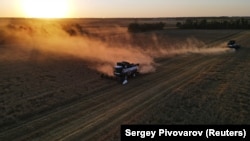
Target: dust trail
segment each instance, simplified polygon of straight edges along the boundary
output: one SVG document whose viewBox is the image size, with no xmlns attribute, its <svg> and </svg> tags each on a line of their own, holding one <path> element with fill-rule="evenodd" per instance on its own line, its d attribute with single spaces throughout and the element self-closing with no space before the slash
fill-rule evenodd
<svg viewBox="0 0 250 141">
<path fill-rule="evenodd" d="M 117 61 L 125 60 L 131 62 L 140 63 L 142 67 L 143 73 L 153 71 L 145 68 L 153 68 L 148 66 L 154 66 L 154 61 L 152 57 L 144 53 L 139 49 L 132 46 L 128 44 L 115 44 L 111 45 L 109 42 L 96 39 L 85 36 L 71 36 L 64 28 L 61 24 L 46 22 L 24 21 L 26 22 L 10 22 L 6 24 L 2 30 L 1 35 L 7 41 L 12 44 L 16 51 L 10 51 L 4 54 L 5 58 L 13 59 L 14 58 L 19 59 L 23 59 L 24 55 L 18 58 L 17 52 L 21 51 L 26 53 L 26 57 L 28 54 L 29 56 L 35 53 L 34 58 L 38 53 L 47 54 L 52 53 L 60 55 L 65 55 L 77 57 L 89 62 L 90 66 L 89 67 L 110 75 L 112 75 L 112 68 Z"/>
<path fill-rule="evenodd" d="M 155 49 L 150 49 L 146 50 L 147 54 L 149 54 L 155 58 L 158 57 L 173 56 L 177 55 L 192 54 L 220 54 L 229 52 L 233 52 L 234 50 L 231 49 L 226 47 L 226 43 L 220 43 L 222 44 L 211 46 L 210 44 L 209 46 L 205 44 L 205 43 L 194 38 L 189 38 L 184 41 L 172 44 L 171 45 L 171 46 L 164 45 L 160 45 L 156 47 L 153 48 Z"/>
<path fill-rule="evenodd" d="M 49 54 L 51 53 L 63 56 L 71 56 L 83 59 L 89 63 L 89 67 L 105 74 L 112 75 L 114 65 L 119 61 L 127 61 L 140 64 L 140 69 L 141 73 L 155 72 L 156 63 L 154 61 L 155 58 L 160 57 L 191 53 L 213 54 L 218 53 L 227 52 L 228 48 L 214 47 L 206 48 L 204 43 L 194 38 L 190 38 L 183 42 L 171 44 L 171 46 L 164 44 L 155 36 L 151 37 L 152 42 L 145 44 L 147 47 L 134 43 L 132 37 L 122 29 L 122 37 L 114 39 L 106 37 L 102 38 L 99 37 L 109 35 L 93 29 L 89 31 L 84 29 L 78 24 L 73 25 L 61 24 L 55 22 L 35 20 L 25 20 L 21 21 L 9 21 L 1 25 L 0 35 L 3 40 L 2 41 L 9 50 L 1 53 L 1 58 L 18 59 L 33 59 L 41 54 Z M 145 39 L 136 39 L 137 41 L 143 43 Z M 120 28 L 115 30 L 121 30 Z"/>
</svg>

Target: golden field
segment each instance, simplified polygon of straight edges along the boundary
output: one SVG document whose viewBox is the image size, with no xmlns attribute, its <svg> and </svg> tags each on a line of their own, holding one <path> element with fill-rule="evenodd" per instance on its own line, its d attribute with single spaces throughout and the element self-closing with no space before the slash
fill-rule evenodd
<svg viewBox="0 0 250 141">
<path fill-rule="evenodd" d="M 72 19 L 50 20 L 28 19 L 1 19 L 0 27 L 0 140 L 109 140 L 120 140 L 120 124 L 250 124 L 250 107 L 249 103 L 250 97 L 250 50 L 249 43 L 250 31 L 246 30 L 185 30 L 175 29 L 175 19 L 137 19 L 137 22 L 150 22 L 161 21 L 167 23 L 165 30 L 131 34 L 127 32 L 127 25 L 136 20 L 132 19 Z M 99 77 L 103 73 L 112 77 L 112 68 L 116 62 L 124 60 L 141 64 L 141 73 L 138 77 L 130 79 L 128 85 L 121 85 L 116 80 Z M 237 51 L 226 48 L 226 42 L 232 39 L 236 40 L 242 47 Z"/>
</svg>

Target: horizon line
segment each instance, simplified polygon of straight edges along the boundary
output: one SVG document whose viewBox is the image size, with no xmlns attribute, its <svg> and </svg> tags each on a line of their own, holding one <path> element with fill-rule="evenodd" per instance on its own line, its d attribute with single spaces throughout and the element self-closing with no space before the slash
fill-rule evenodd
<svg viewBox="0 0 250 141">
<path fill-rule="evenodd" d="M 0 19 L 5 19 L 3 18 L 8 19 L 8 18 L 17 19 L 153 19 L 151 18 L 155 19 L 160 18 L 158 19 L 165 18 L 230 18 L 241 17 L 250 18 L 250 16 L 181 16 L 165 17 L 160 17 L 162 16 L 158 17 L 157 16 L 153 17 L 57 17 L 51 18 L 47 17 L 49 18 L 43 17 L 15 17 L 9 16 L 11 17 L 4 16 L 2 17 L 0 17 Z"/>
</svg>

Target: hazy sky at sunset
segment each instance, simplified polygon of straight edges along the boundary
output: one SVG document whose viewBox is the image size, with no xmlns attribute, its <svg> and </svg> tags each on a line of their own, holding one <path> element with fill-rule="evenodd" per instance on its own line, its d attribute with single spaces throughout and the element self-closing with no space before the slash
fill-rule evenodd
<svg viewBox="0 0 250 141">
<path fill-rule="evenodd" d="M 68 8 L 67 15 L 64 15 L 64 17 L 99 17 L 103 18 L 108 17 L 165 17 L 200 16 L 250 16 L 250 0 L 68 0 Z M 23 11 L 25 11 L 23 5 L 24 0 L 0 0 L 0 17 L 29 17 L 29 15 Z M 57 10 L 57 6 L 53 5 L 55 11 Z M 44 11 L 46 11 L 47 7 L 43 7 Z M 58 5 L 61 4 L 57 1 Z M 50 10 L 49 13 L 53 13 Z M 38 0 L 32 0 L 35 1 L 40 1 Z M 49 1 L 47 4 L 50 5 Z"/>
</svg>

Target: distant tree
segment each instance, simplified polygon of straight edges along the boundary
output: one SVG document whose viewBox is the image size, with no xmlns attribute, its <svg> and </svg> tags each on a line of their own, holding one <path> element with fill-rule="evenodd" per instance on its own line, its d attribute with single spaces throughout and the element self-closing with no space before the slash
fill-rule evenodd
<svg viewBox="0 0 250 141">
<path fill-rule="evenodd" d="M 182 28 L 182 23 L 181 22 L 177 22 L 176 25 L 176 27 L 181 28 Z"/>
<path fill-rule="evenodd" d="M 208 20 L 204 19 L 202 20 L 201 20 L 199 24 L 199 28 L 207 28 L 207 21 Z"/>
<path fill-rule="evenodd" d="M 129 23 L 128 30 L 130 32 L 139 32 L 140 30 L 140 25 L 137 23 L 131 23 L 130 25 Z"/>
<path fill-rule="evenodd" d="M 128 26 L 128 32 L 134 33 L 135 32 L 143 32 L 155 30 L 163 30 L 165 25 L 165 23 L 161 22 L 157 23 L 145 23 L 141 24 L 137 23 L 130 23 Z"/>
<path fill-rule="evenodd" d="M 222 18 L 224 19 L 216 18 L 210 19 L 209 23 L 208 20 L 208 18 L 201 19 L 197 20 L 199 19 L 188 18 L 184 23 L 177 22 L 176 26 L 179 28 L 184 29 L 250 29 L 250 25 L 249 21 L 243 18 L 239 19 L 234 19 Z"/>
</svg>

